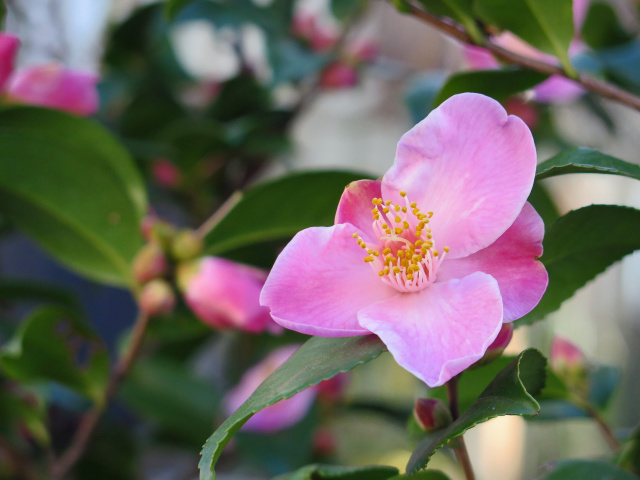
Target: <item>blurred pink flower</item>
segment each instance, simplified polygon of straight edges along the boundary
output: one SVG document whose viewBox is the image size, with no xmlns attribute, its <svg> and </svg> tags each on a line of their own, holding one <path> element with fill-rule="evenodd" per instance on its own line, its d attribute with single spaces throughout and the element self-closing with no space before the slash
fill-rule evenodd
<svg viewBox="0 0 640 480">
<path fill-rule="evenodd" d="M 258 412 L 245 423 L 241 430 L 262 433 L 270 433 L 288 428 L 303 419 L 313 404 L 316 394 L 316 387 L 311 387 L 300 392 L 291 398 L 281 401 Z M 299 345 L 289 345 L 275 350 L 260 362 L 245 373 L 242 377 L 239 384 L 228 393 L 224 400 L 224 407 L 226 414 L 230 415 L 243 404 L 261 383 L 275 370 L 281 365 L 298 349 Z"/>
<path fill-rule="evenodd" d="M 322 72 L 320 82 L 321 86 L 325 88 L 342 88 L 354 86 L 359 82 L 359 76 L 355 66 L 340 62 L 334 62 L 325 68 Z"/>
<path fill-rule="evenodd" d="M 98 81 L 98 76 L 92 73 L 69 69 L 57 64 L 38 65 L 14 70 L 15 58 L 19 44 L 17 37 L 7 34 L 0 34 L 0 88 L 4 96 L 15 102 L 57 109 L 84 116 L 91 115 L 97 111 L 99 104 L 99 98 L 96 86 Z"/>
<path fill-rule="evenodd" d="M 508 114 L 517 116 L 522 119 L 529 128 L 533 129 L 537 126 L 539 119 L 538 113 L 534 105 L 517 97 L 513 97 L 504 102 L 504 107 Z"/>
<path fill-rule="evenodd" d="M 312 227 L 298 233 L 278 257 L 261 293 L 261 304 L 270 307 L 273 318 L 280 325 L 302 333 L 332 337 L 377 333 L 399 364 L 432 387 L 441 385 L 480 359 L 499 333 L 503 323 L 518 319 L 534 308 L 547 288 L 548 274 L 537 258 L 541 256 L 544 224 L 527 199 L 532 187 L 536 165 L 536 151 L 531 133 L 522 120 L 508 115 L 498 102 L 480 94 L 465 93 L 450 98 L 401 138 L 393 166 L 380 181 L 362 180 L 348 185 L 339 203 L 334 227 Z"/>
<path fill-rule="evenodd" d="M 259 305 L 259 295 L 267 275 L 265 271 L 218 257 L 205 257 L 200 262 L 196 273 L 186 281 L 184 297 L 187 304 L 200 319 L 212 327 L 219 329 L 237 329 L 252 333 L 260 333 L 266 330 L 279 333 L 280 328 L 272 321 L 268 309 Z"/>
<path fill-rule="evenodd" d="M 175 188 L 180 183 L 182 175 L 181 172 L 173 163 L 166 159 L 161 158 L 153 161 L 152 166 L 152 174 L 157 184 L 166 188 Z"/>
<path fill-rule="evenodd" d="M 552 342 L 549 359 L 551 368 L 556 371 L 560 371 L 564 369 L 580 368 L 584 368 L 587 363 L 584 353 L 573 343 L 561 337 L 556 336 Z"/>
</svg>

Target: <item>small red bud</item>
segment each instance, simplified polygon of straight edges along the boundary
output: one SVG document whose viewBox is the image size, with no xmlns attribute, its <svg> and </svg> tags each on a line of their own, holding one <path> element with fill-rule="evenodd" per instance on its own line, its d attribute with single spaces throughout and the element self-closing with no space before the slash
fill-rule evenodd
<svg viewBox="0 0 640 480">
<path fill-rule="evenodd" d="M 587 398 L 589 390 L 589 365 L 584 354 L 578 347 L 568 340 L 558 337 L 554 337 L 552 344 L 549 359 L 550 366 L 554 373 L 562 380 L 572 392 L 582 398 Z"/>
<path fill-rule="evenodd" d="M 475 368 L 486 365 L 501 357 L 504 351 L 512 339 L 514 328 L 512 323 L 502 324 L 501 329 L 496 338 L 486 351 L 484 356 L 470 368 Z"/>
<path fill-rule="evenodd" d="M 156 279 L 145 285 L 140 296 L 139 303 L 140 309 L 148 315 L 153 316 L 163 315 L 172 311 L 176 302 L 176 297 L 169 283 L 160 279 Z"/>
<path fill-rule="evenodd" d="M 355 67 L 344 63 L 336 62 L 328 66 L 322 73 L 320 81 L 322 87 L 327 88 L 343 88 L 355 86 L 359 80 L 359 76 Z"/>
<path fill-rule="evenodd" d="M 441 400 L 426 398 L 418 398 L 415 402 L 413 413 L 416 421 L 420 428 L 427 433 L 444 428 L 453 422 L 453 418 L 449 409 Z"/>
<path fill-rule="evenodd" d="M 134 275 L 137 281 L 144 284 L 155 278 L 161 277 L 167 272 L 167 262 L 164 252 L 160 246 L 155 243 L 149 243 L 140 250 L 133 262 L 133 269 Z"/>
</svg>

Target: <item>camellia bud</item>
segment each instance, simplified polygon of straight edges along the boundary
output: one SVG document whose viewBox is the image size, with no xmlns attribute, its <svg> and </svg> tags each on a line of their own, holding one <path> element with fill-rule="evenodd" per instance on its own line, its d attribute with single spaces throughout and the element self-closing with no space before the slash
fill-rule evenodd
<svg viewBox="0 0 640 480">
<path fill-rule="evenodd" d="M 173 242 L 176 233 L 175 229 L 172 225 L 167 222 L 163 220 L 158 220 L 151 225 L 150 234 L 151 240 L 161 246 L 165 251 L 169 251 Z"/>
<path fill-rule="evenodd" d="M 554 373 L 565 382 L 570 390 L 582 397 L 586 397 L 588 393 L 588 375 L 589 365 L 583 352 L 575 345 L 571 342 L 561 337 L 555 337 L 552 342 L 549 360 L 550 366 Z"/>
<path fill-rule="evenodd" d="M 174 188 L 178 186 L 182 178 L 182 172 L 170 161 L 163 158 L 159 158 L 154 161 L 151 168 L 153 176 L 157 184 L 166 188 Z"/>
<path fill-rule="evenodd" d="M 193 259 L 201 254 L 204 247 L 204 244 L 202 238 L 196 234 L 196 232 L 189 230 L 183 230 L 176 235 L 173 241 L 171 251 L 174 258 L 179 261 L 185 261 Z"/>
<path fill-rule="evenodd" d="M 321 86 L 327 88 L 343 88 L 355 86 L 359 80 L 359 76 L 355 67 L 351 65 L 339 62 L 335 62 L 330 65 L 322 72 L 320 82 Z"/>
<path fill-rule="evenodd" d="M 176 297 L 169 283 L 164 280 L 156 279 L 148 283 L 144 286 L 139 299 L 139 305 L 141 310 L 150 316 L 164 315 L 172 311 L 176 302 Z"/>
<path fill-rule="evenodd" d="M 149 243 L 142 248 L 133 261 L 133 270 L 136 280 L 141 283 L 146 283 L 155 278 L 163 276 L 167 271 L 167 261 L 163 250 L 157 243 Z"/>
<path fill-rule="evenodd" d="M 422 398 L 418 398 L 415 402 L 413 413 L 417 424 L 423 431 L 427 433 L 444 428 L 451 424 L 453 420 L 450 410 L 445 403 L 438 399 Z"/>
<path fill-rule="evenodd" d="M 512 339 L 514 328 L 512 323 L 502 324 L 501 329 L 496 338 L 486 351 L 484 356 L 471 367 L 475 368 L 486 365 L 501 357 L 504 351 Z"/>
<path fill-rule="evenodd" d="M 13 71 L 16 54 L 20 43 L 17 37 L 10 34 L 0 33 L 0 89 L 3 88 L 5 83 Z"/>
</svg>

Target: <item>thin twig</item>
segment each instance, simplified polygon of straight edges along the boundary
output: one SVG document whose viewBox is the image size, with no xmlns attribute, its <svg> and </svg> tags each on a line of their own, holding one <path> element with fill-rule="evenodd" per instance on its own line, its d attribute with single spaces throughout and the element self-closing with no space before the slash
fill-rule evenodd
<svg viewBox="0 0 640 480">
<path fill-rule="evenodd" d="M 456 456 L 464 471 L 467 480 L 475 480 L 475 476 L 472 467 L 469 455 L 462 435 L 455 439 L 454 449 Z M 446 390 L 449 401 L 449 405 L 453 420 L 457 420 L 460 416 L 458 396 L 458 383 L 460 375 L 454 377 L 446 383 Z"/>
<path fill-rule="evenodd" d="M 243 193 L 240 191 L 236 191 L 197 229 L 195 233 L 198 237 L 203 238 L 221 221 L 238 202 L 242 199 Z"/>
<path fill-rule="evenodd" d="M 613 452 L 617 452 L 621 447 L 620 443 L 609 426 L 605 421 L 597 410 L 590 406 L 586 408 L 587 413 L 595 422 L 599 428 L 603 436 L 607 442 L 609 446 Z"/>
<path fill-rule="evenodd" d="M 83 417 L 70 445 L 58 460 L 51 466 L 51 475 L 54 480 L 63 479 L 83 454 L 102 414 L 115 395 L 122 382 L 131 368 L 140 350 L 149 319 L 147 314 L 140 312 L 133 327 L 130 344 L 126 353 L 121 357 L 110 375 L 103 401 L 95 403 L 93 407 Z"/>
<path fill-rule="evenodd" d="M 605 98 L 616 101 L 636 110 L 640 111 L 640 97 L 633 94 L 610 83 L 585 74 L 580 74 L 576 77 L 568 74 L 561 66 L 524 56 L 502 47 L 494 42 L 487 35 L 482 46 L 498 58 L 508 63 L 520 66 L 530 70 L 551 75 L 558 75 L 572 80 L 578 83 L 587 90 L 594 92 Z M 407 4 L 409 11 L 412 15 L 433 26 L 447 35 L 469 45 L 477 45 L 461 26 L 442 19 L 412 4 Z"/>
</svg>

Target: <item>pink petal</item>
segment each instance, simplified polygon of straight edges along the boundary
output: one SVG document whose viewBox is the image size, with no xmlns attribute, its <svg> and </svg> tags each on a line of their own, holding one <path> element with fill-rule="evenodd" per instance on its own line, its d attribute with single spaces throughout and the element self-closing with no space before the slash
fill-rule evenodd
<svg viewBox="0 0 640 480">
<path fill-rule="evenodd" d="M 395 191 L 399 189 L 407 191 L 410 202 L 416 202 L 421 210 L 434 212 L 430 225 L 437 247 L 450 246 L 449 258 L 464 257 L 490 245 L 513 223 L 531 191 L 536 167 L 536 151 L 531 132 L 523 121 L 517 117 L 507 115 L 503 107 L 496 101 L 483 95 L 472 93 L 464 93 L 451 97 L 403 136 L 399 143 L 394 164 L 384 177 L 382 188 L 384 199 L 400 200 Z"/>
<path fill-rule="evenodd" d="M 99 104 L 99 99 L 96 87 L 98 79 L 96 74 L 67 69 L 60 65 L 53 64 L 29 67 L 19 70 L 10 78 L 7 90 L 9 97 L 23 103 L 57 109 L 84 116 L 91 115 L 97 111 Z"/>
<path fill-rule="evenodd" d="M 270 307 L 273 318 L 280 326 L 306 334 L 333 337 L 369 334 L 369 332 L 358 324 L 356 312 L 372 303 L 395 295 L 397 291 L 383 283 L 369 265 L 362 261 L 366 253 L 358 245 L 352 236 L 354 232 L 364 235 L 362 231 L 347 223 L 326 227 L 312 227 L 299 232 L 285 248 L 277 259 L 263 288 L 260 300 L 261 305 Z"/>
<path fill-rule="evenodd" d="M 500 290 L 504 307 L 504 321 L 509 322 L 520 318 L 531 311 L 540 301 L 548 285 L 548 275 L 544 266 L 537 258 L 543 254 L 542 243 L 544 232 L 544 223 L 531 204 L 527 202 L 515 222 L 498 240 L 488 247 L 465 258 L 455 259 L 446 258 L 439 269 L 437 281 L 445 281 L 456 278 L 462 278 L 474 272 L 479 271 L 489 274 L 497 280 Z"/>
<path fill-rule="evenodd" d="M 259 301 L 260 292 L 266 278 L 266 272 L 217 257 L 206 257 L 201 262 L 199 271 L 188 282 L 184 297 L 187 304 L 201 320 L 215 328 L 222 329 L 232 328 L 254 333 L 259 333 L 276 326 L 271 320 L 268 309 L 260 306 Z"/>
<path fill-rule="evenodd" d="M 554 75 L 535 87 L 534 88 L 535 100 L 541 103 L 555 103 L 560 104 L 571 103 L 584 94 L 585 90 L 577 82 L 557 75 Z"/>
<path fill-rule="evenodd" d="M 14 67 L 15 59 L 20 43 L 18 38 L 10 34 L 0 33 L 0 90 L 4 87 L 5 83 L 13 71 Z"/>
<path fill-rule="evenodd" d="M 361 325 L 379 336 L 386 345 L 398 364 L 432 387 L 440 386 L 480 359 L 499 332 L 502 325 L 502 303 L 497 282 L 488 274 L 477 272 L 462 279 L 434 284 L 417 293 L 401 293 L 391 298 L 374 304 L 360 311 L 358 317 Z"/>
<path fill-rule="evenodd" d="M 472 70 L 487 70 L 500 68 L 500 64 L 488 50 L 484 48 L 476 46 L 465 45 L 463 48 L 463 55 L 469 68 Z"/>
<path fill-rule="evenodd" d="M 339 202 L 335 218 L 335 224 L 348 223 L 352 224 L 365 233 L 364 239 L 368 241 L 377 239 L 372 229 L 373 219 L 371 210 L 373 209 L 372 198 L 381 198 L 381 182 L 378 180 L 360 180 L 351 183 L 346 187 Z"/>
<path fill-rule="evenodd" d="M 586 18 L 590 4 L 590 0 L 573 0 L 573 5 L 574 29 L 574 36 L 578 37 L 582 28 L 584 21 Z"/>
<path fill-rule="evenodd" d="M 316 387 L 311 387 L 286 400 L 281 401 L 258 412 L 243 426 L 242 430 L 268 433 L 288 428 L 302 419 L 309 410 L 316 396 Z M 262 382 L 275 370 L 287 360 L 297 349 L 299 345 L 289 345 L 273 351 L 264 359 L 245 373 L 237 386 L 228 393 L 224 400 L 224 407 L 227 415 L 230 415 L 242 405 Z"/>
</svg>

